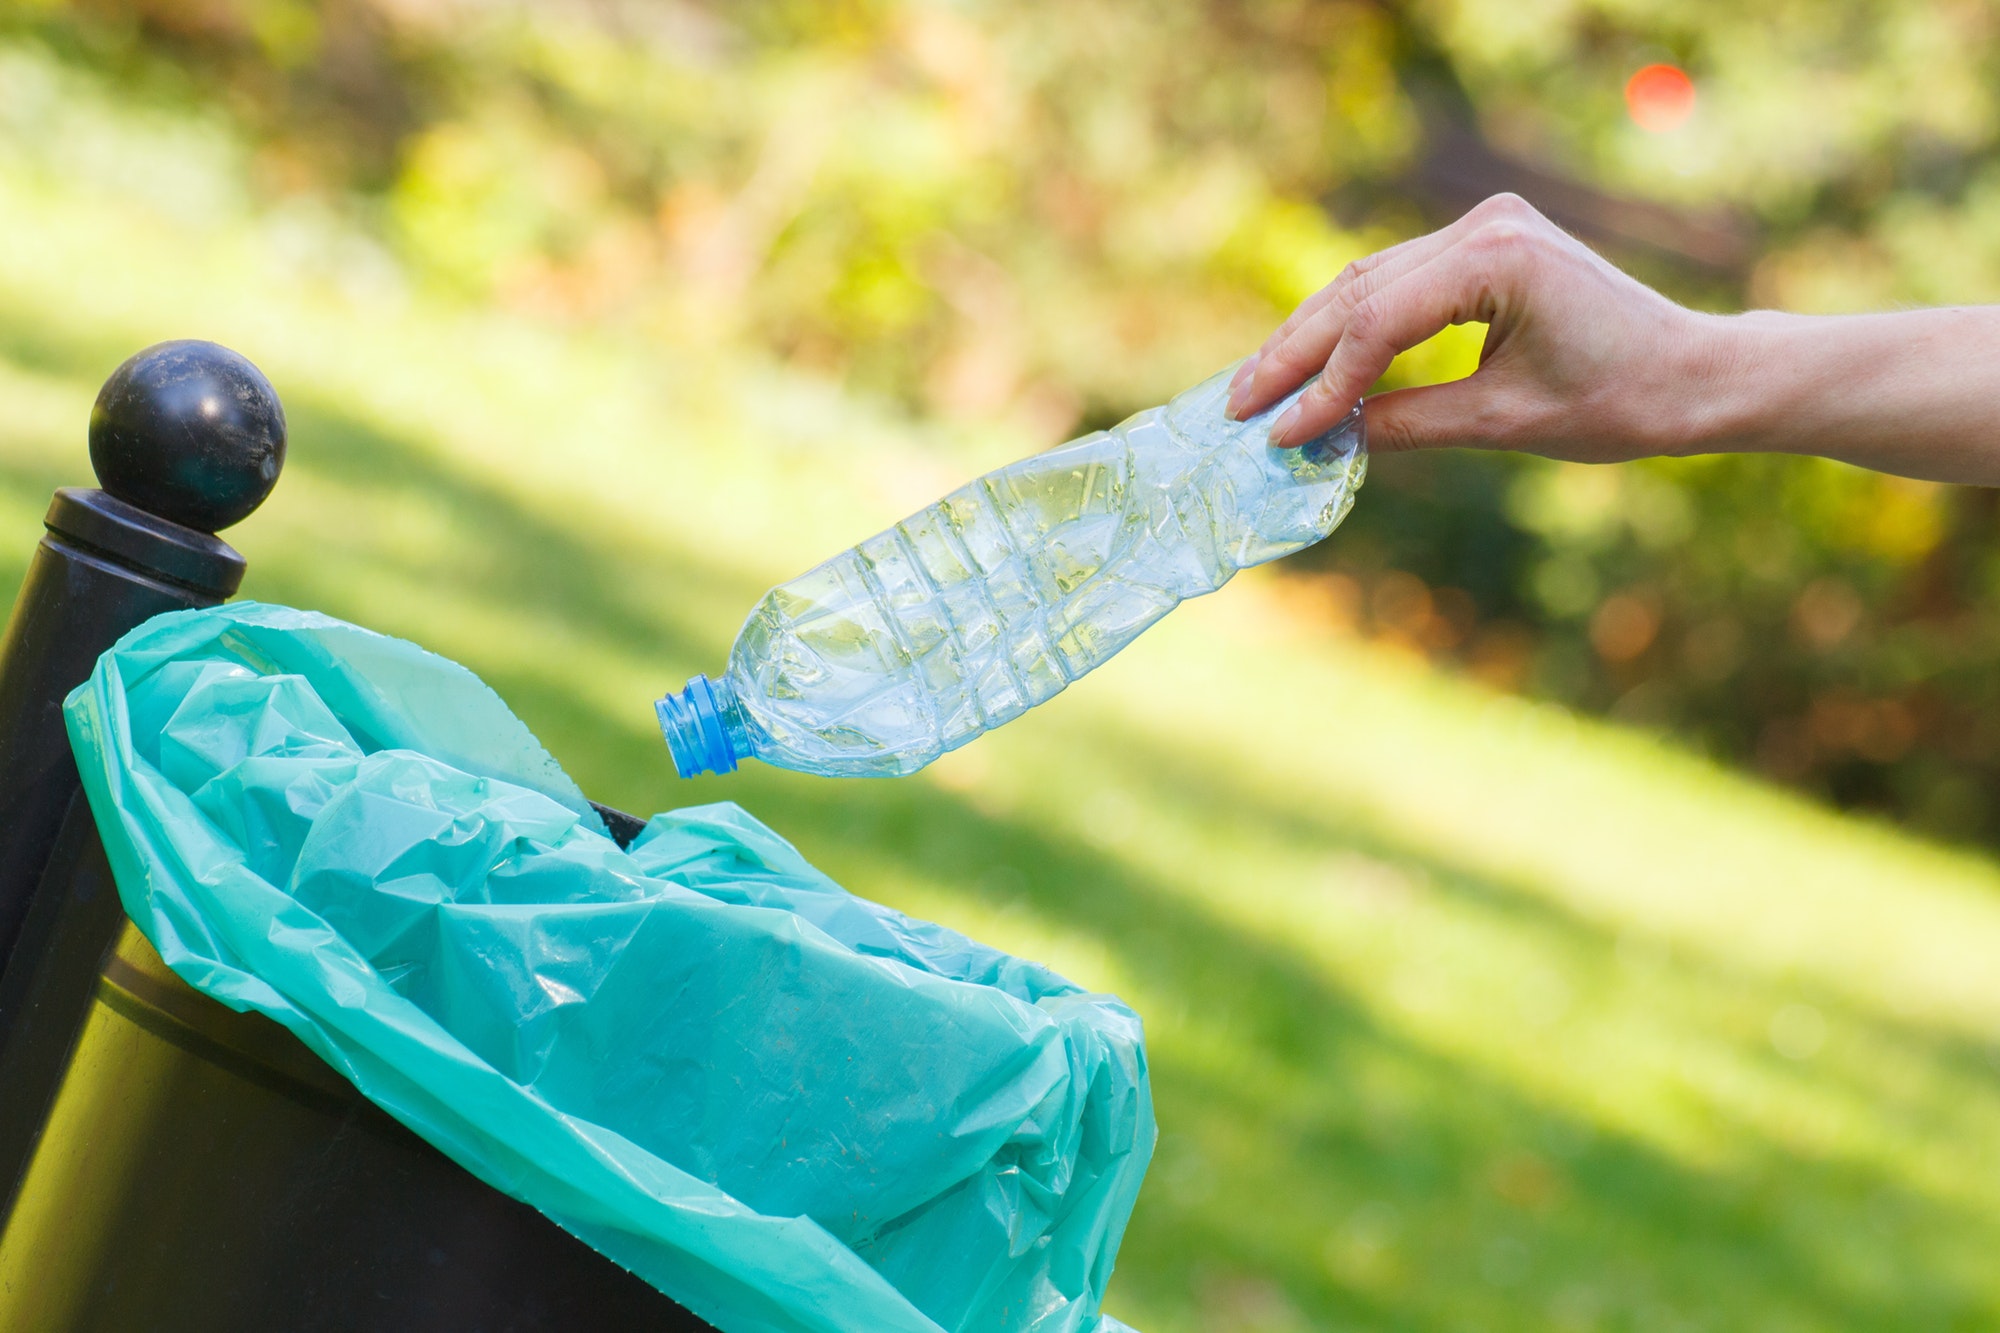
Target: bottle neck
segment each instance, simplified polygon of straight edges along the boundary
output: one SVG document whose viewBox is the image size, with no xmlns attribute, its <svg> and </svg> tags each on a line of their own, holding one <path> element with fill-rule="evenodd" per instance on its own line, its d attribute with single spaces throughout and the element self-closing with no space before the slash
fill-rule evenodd
<svg viewBox="0 0 2000 1333">
<path fill-rule="evenodd" d="M 736 770 L 739 760 L 748 756 L 747 738 L 738 722 L 738 708 L 734 692 L 727 680 L 715 681 L 700 673 L 690 680 L 679 695 L 670 694 L 657 701 L 656 710 L 664 737 L 680 777 L 691 778 L 705 772 L 728 773 Z"/>
</svg>

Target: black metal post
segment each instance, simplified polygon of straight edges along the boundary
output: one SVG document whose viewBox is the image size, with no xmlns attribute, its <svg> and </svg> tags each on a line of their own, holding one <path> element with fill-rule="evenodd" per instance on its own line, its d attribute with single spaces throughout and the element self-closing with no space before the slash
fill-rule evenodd
<svg viewBox="0 0 2000 1333">
<path fill-rule="evenodd" d="M 237 590 L 246 567 L 240 554 L 211 534 L 254 511 L 277 481 L 286 445 L 282 407 L 267 380 L 244 358 L 210 342 L 173 342 L 148 349 L 124 363 L 104 385 L 93 411 L 90 429 L 91 458 L 104 490 L 59 489 L 45 519 L 47 531 L 33 558 L 0 647 L 0 851 L 0 979 L 4 975 L 79 781 L 61 716 L 62 701 L 120 636 L 157 613 L 217 604 Z M 0 1041 L 4 1041 L 9 1016 L 0 1008 Z"/>
</svg>

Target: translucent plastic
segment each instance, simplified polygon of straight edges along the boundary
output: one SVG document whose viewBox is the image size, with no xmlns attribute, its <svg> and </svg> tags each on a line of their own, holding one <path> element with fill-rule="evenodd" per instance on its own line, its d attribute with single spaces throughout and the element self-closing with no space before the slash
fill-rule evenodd
<svg viewBox="0 0 2000 1333">
<path fill-rule="evenodd" d="M 728 1333 L 1121 1333 L 1098 1308 L 1156 1139 L 1141 1020 L 1112 996 L 1089 993 L 1042 967 L 849 894 L 741 809 L 720 803 L 658 815 L 622 850 L 579 790 L 499 698 L 461 665 L 315 613 L 242 603 L 157 617 L 121 639 L 65 704 L 75 755 L 125 910 L 179 976 L 232 1009 L 260 1012 L 288 1029 L 376 1103 L 490 1185 L 524 1201 Z M 189 1226 L 201 1226 L 211 1182 L 182 1181 Z M 153 1094 L 141 1073 L 129 1095 Z"/>
<path fill-rule="evenodd" d="M 991 473 L 766 595 L 746 620 L 721 680 L 698 676 L 657 705 L 662 728 L 681 776 L 730 771 L 749 756 L 783 768 L 832 776 L 906 775 L 1051 697 L 1114 655 L 1184 599 L 1214 591 L 1239 571 L 1317 543 L 1345 519 L 1366 471 L 1361 408 L 1303 449 L 1273 450 L 1266 442 L 1271 422 L 1298 394 L 1241 423 L 1223 415 L 1231 372 L 1227 369 L 1158 408 Z"/>
</svg>

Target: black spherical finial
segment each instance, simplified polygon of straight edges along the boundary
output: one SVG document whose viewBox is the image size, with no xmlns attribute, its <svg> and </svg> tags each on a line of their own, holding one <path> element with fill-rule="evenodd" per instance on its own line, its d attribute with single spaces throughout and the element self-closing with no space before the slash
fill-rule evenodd
<svg viewBox="0 0 2000 1333">
<path fill-rule="evenodd" d="M 113 497 L 189 528 L 212 533 L 244 519 L 269 495 L 284 464 L 287 428 L 282 407 L 269 381 L 246 358 L 215 343 L 182 339 L 153 345 L 128 359 L 104 383 L 91 414 L 89 435 L 90 459 L 103 489 Z"/>
</svg>

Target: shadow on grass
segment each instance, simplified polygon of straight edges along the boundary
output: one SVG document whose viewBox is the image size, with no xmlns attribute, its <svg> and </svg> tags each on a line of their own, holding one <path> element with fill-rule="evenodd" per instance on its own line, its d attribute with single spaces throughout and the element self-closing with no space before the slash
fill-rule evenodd
<svg viewBox="0 0 2000 1333">
<path fill-rule="evenodd" d="M 440 600 L 459 594 L 514 607 L 538 619 L 570 621 L 598 640 L 632 652 L 678 658 L 718 655 L 728 647 L 691 619 L 675 615 L 671 596 L 661 597 L 662 585 L 735 585 L 728 572 L 705 563 L 690 549 L 669 547 L 665 556 L 624 551 L 593 534 L 592 515 L 580 512 L 565 523 L 531 509 L 494 477 L 469 474 L 459 463 L 406 440 L 393 439 L 304 393 L 290 413 L 294 443 L 287 468 L 291 473 L 336 484 L 363 505 L 387 506 L 392 497 L 415 494 L 442 514 L 456 543 L 423 568 Z M 343 571 L 327 561 L 292 563 L 292 578 L 308 568 L 329 593 L 339 594 Z"/>
<path fill-rule="evenodd" d="M 1328 802 L 1307 810 L 1288 805 L 1209 761 L 1161 746 L 1156 737 L 1114 723 L 1096 722 L 1086 739 L 1089 747 L 1121 754 L 1125 778 L 1152 803 L 1215 816 L 1232 828 L 1272 844 L 1339 846 L 1414 872 L 1440 894 L 1469 909 L 1503 919 L 1561 946 L 1566 954 L 1610 957 L 1626 932 L 1567 907 L 1528 882 L 1469 867 L 1461 860 L 1386 834 L 1373 822 L 1344 816 L 1339 806 Z M 1912 1050 L 1959 1078 L 1986 1084 L 2000 1074 L 2000 1034 L 1983 1041 L 1866 1005 L 1850 993 L 1796 974 L 1787 977 L 1781 987 L 1731 955 L 1686 939 L 1656 942 L 1659 952 L 1685 973 L 1700 976 L 1718 987 L 1766 993 L 1772 1006 L 1800 1000 L 1888 1045 Z M 1763 1054 L 1783 1064 L 1767 1047 Z"/>
<path fill-rule="evenodd" d="M 1263 1089 L 1157 1049 L 1162 1120 L 1229 1143 L 1256 1122 L 1270 1151 L 1226 1206 L 1140 1214 L 1134 1237 L 1207 1235 L 1211 1249 L 1178 1253 L 1189 1270 L 1256 1237 L 1273 1216 L 1332 1245 L 1297 1255 L 1287 1291 L 1320 1287 L 1337 1310 L 1342 1238 L 1360 1212 L 1365 1229 L 1384 1230 L 1384 1211 L 1436 1240 L 1417 1270 L 1490 1273 L 1491 1307 L 1463 1309 L 1437 1326 L 1506 1322 L 1507 1306 L 1522 1326 L 1621 1269 L 1628 1294 L 1727 1326 L 1754 1309 L 1824 1328 L 1983 1327 L 1995 1311 L 1976 1256 L 1993 1227 L 1986 1213 L 1914 1188 L 1893 1173 L 1852 1158 L 1798 1151 L 1712 1102 L 1701 1109 L 1735 1138 L 1732 1169 L 1690 1167 L 1638 1141 L 1598 1132 L 1524 1088 L 1390 1032 L 1276 932 L 1235 929 L 1172 888 L 1075 843 L 1017 826 L 989 850 L 1020 862 L 1026 848 L 1049 874 L 1029 880 L 1038 913 L 1088 931 L 1151 989 L 1214 1005 L 1223 1031 L 1252 1049 L 1272 1076 Z M 1828 986 L 1769 977 L 1677 940 L 1657 964 L 1674 973 L 1680 1008 L 1756 1015 L 1736 1052 L 1772 1072 L 1861 1104 L 1906 1143 L 1978 1142 L 1977 1132 L 1944 1123 L 1961 1109 L 1952 1100 L 1979 1101 L 1993 1118 L 1994 1047 L 1875 1010 Z M 1624 933 L 1562 907 L 1529 885 L 1479 873 L 1328 809 L 1316 817 L 1283 807 L 1215 767 L 1133 731 L 1098 724 L 1074 739 L 1081 750 L 1118 753 L 1120 775 L 1144 804 L 1211 820 L 1245 843 L 1347 849 L 1400 868 L 1454 908 L 1529 940 L 1541 958 L 1612 962 Z M 1925 1107 L 1888 1076 L 1824 1057 L 1805 1070 L 1766 1044 L 1761 1018 L 1801 999 L 1825 1012 L 1834 1027 L 1937 1077 Z M 1309 1182 L 1329 1187 L 1316 1216 L 1290 1205 Z M 1413 1306 L 1399 1306 L 1389 1324 L 1415 1327 Z M 1459 1223 L 1429 1230 L 1412 1215 L 1427 1213 Z M 1245 1266 L 1267 1273 L 1283 1268 L 1245 1255 Z M 946 877 L 949 863 L 932 857 L 930 873 Z"/>
</svg>

